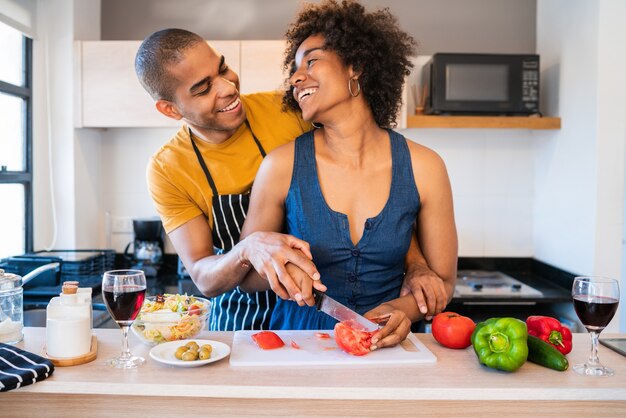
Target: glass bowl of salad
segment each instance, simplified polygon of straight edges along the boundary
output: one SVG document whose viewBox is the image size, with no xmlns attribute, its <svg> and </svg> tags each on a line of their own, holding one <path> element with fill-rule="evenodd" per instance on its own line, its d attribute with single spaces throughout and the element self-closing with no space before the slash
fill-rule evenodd
<svg viewBox="0 0 626 418">
<path fill-rule="evenodd" d="M 194 338 L 205 328 L 209 315 L 210 300 L 198 297 L 176 294 L 164 294 L 146 298 L 140 312 L 131 327 L 134 333 L 146 344 L 155 345 L 164 342 Z"/>
</svg>

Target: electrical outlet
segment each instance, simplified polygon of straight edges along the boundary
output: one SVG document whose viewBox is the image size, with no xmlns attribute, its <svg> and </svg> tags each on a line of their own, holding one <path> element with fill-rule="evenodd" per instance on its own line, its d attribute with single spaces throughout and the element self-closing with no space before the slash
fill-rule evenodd
<svg viewBox="0 0 626 418">
<path fill-rule="evenodd" d="M 114 234 L 125 234 L 133 232 L 133 227 L 132 218 L 126 217 L 117 217 L 113 216 L 111 224 L 111 232 Z"/>
</svg>

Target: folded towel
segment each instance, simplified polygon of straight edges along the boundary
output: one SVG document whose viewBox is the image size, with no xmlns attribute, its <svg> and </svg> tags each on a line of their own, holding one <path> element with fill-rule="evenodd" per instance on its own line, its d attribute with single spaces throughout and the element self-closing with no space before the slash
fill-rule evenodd
<svg viewBox="0 0 626 418">
<path fill-rule="evenodd" d="M 0 392 L 6 391 L 28 385 L 44 379 L 51 375 L 54 370 L 54 366 L 52 362 L 40 356 L 6 344 L 0 343 Z"/>
</svg>

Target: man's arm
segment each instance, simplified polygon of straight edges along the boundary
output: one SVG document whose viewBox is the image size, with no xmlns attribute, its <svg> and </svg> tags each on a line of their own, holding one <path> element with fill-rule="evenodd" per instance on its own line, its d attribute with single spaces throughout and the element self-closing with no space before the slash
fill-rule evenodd
<svg viewBox="0 0 626 418">
<path fill-rule="evenodd" d="M 401 296 L 412 294 L 416 301 L 420 312 L 426 319 L 430 319 L 438 313 L 442 312 L 450 301 L 454 292 L 455 282 L 451 277 L 443 278 L 438 275 L 431 269 L 422 252 L 417 241 L 417 236 L 413 234 L 409 250 L 405 259 L 406 265 L 406 271 L 401 291 Z"/>
<path fill-rule="evenodd" d="M 250 200 L 248 215 L 241 232 L 242 242 L 246 242 L 259 233 L 268 233 L 254 231 L 282 231 L 285 217 L 284 201 L 289 188 L 292 174 L 294 149 L 294 143 L 289 143 L 276 149 L 263 160 L 256 177 Z M 260 273 L 260 277 L 255 272 L 251 272 L 241 285 L 245 291 L 255 291 L 271 289 L 282 299 L 292 299 L 301 304 L 314 305 L 312 290 L 313 286 L 323 292 L 327 288 L 321 283 L 319 274 L 317 270 L 304 270 L 305 275 L 291 267 L 291 263 L 302 269 L 301 265 L 285 258 L 282 263 L 278 263 L 274 268 L 255 270 Z M 306 248 L 310 257 L 308 244 Z M 274 270 L 279 274 L 275 275 Z"/>
<path fill-rule="evenodd" d="M 213 247 L 212 234 L 210 227 L 204 216 L 200 215 L 192 219 L 168 234 L 173 245 L 194 282 L 200 291 L 208 297 L 213 297 L 233 289 L 240 284 L 243 278 L 251 271 L 252 267 L 260 270 L 282 266 L 284 271 L 276 271 L 278 275 L 288 274 L 283 267 L 288 262 L 294 263 L 311 275 L 319 274 L 311 260 L 310 250 L 307 243 L 292 236 L 276 233 L 258 233 L 252 234 L 244 240 L 235 245 L 228 253 L 221 255 L 215 255 Z"/>
</svg>

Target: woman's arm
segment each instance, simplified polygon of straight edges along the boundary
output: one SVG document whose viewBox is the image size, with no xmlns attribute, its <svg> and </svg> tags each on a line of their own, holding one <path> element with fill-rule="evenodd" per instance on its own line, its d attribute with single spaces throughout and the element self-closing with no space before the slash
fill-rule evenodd
<svg viewBox="0 0 626 418">
<path fill-rule="evenodd" d="M 294 143 L 292 142 L 273 150 L 263 161 L 255 179 L 246 220 L 242 229 L 241 240 L 245 243 L 246 238 L 256 231 L 275 232 L 281 232 L 283 229 L 285 214 L 284 202 L 290 186 L 293 167 Z M 301 305 L 303 300 L 310 304 L 314 304 L 311 288 L 320 285 L 318 273 L 313 279 L 293 265 L 287 266 L 288 259 L 280 260 L 273 258 L 271 265 L 267 265 L 257 273 L 254 269 L 242 280 L 240 287 L 247 292 L 253 292 L 271 289 L 280 297 L 284 299 L 296 299 Z M 303 284 L 307 281 L 319 282 L 317 285 Z M 257 251 L 266 251 L 263 247 Z M 319 290 L 325 290 L 324 286 Z"/>
<path fill-rule="evenodd" d="M 416 221 L 418 241 L 426 264 L 444 283 L 434 280 L 424 281 L 423 294 L 436 300 L 436 295 L 442 284 L 445 289 L 447 303 L 452 296 L 456 280 L 457 259 L 458 247 L 451 188 L 444 162 L 434 151 L 408 140 L 415 180 L 420 196 L 421 207 Z M 379 348 L 398 344 L 410 333 L 410 324 L 424 316 L 416 300 L 412 295 L 406 295 L 382 304 L 365 315 L 369 318 L 383 317 L 388 316 L 388 323 L 372 337 L 373 344 Z"/>
<path fill-rule="evenodd" d="M 458 244 L 453 205 L 452 192 L 450 182 L 444 162 L 436 152 L 408 140 L 415 180 L 420 196 L 421 207 L 416 221 L 418 242 L 426 264 L 443 282 L 447 296 L 445 303 L 447 304 L 452 297 L 456 281 L 458 249 Z"/>
</svg>

